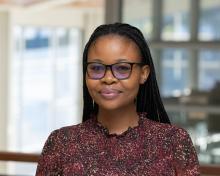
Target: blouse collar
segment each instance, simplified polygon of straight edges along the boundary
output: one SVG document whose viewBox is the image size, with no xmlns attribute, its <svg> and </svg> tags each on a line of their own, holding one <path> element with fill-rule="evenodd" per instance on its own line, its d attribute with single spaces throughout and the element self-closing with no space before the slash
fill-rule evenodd
<svg viewBox="0 0 220 176">
<path fill-rule="evenodd" d="M 137 134 L 137 131 L 142 127 L 144 119 L 146 118 L 146 113 L 138 113 L 139 116 L 138 125 L 133 127 L 127 127 L 129 128 L 122 133 L 120 134 L 110 134 L 108 128 L 107 128 L 100 123 L 97 119 L 97 116 L 96 115 L 92 115 L 92 120 L 96 129 L 102 133 L 107 137 L 109 138 L 113 137 L 120 138 L 124 137 L 128 135 L 133 135 Z"/>
</svg>

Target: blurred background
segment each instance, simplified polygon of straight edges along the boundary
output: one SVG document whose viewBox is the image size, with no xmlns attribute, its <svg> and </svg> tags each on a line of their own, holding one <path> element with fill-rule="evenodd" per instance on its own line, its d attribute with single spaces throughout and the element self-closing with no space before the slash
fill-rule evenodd
<svg viewBox="0 0 220 176">
<path fill-rule="evenodd" d="M 7 152 L 40 153 L 45 141 L 52 130 L 68 125 L 81 123 L 82 109 L 82 56 L 83 48 L 93 30 L 100 24 L 119 21 L 129 23 L 141 29 L 150 46 L 157 73 L 157 77 L 162 97 L 172 123 L 184 128 L 189 132 L 198 153 L 200 164 L 220 165 L 220 0 L 186 0 L 182 1 L 174 0 L 42 0 L 0 0 L 0 151 Z M 0 174 L 34 175 L 37 163 L 15 162 L 10 162 L 0 161 Z"/>
</svg>

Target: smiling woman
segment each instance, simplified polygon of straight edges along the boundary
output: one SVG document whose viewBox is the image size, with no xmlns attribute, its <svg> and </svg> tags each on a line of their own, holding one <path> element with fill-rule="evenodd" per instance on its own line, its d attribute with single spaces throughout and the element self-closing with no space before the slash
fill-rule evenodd
<svg viewBox="0 0 220 176">
<path fill-rule="evenodd" d="M 173 176 L 180 175 L 195 176 L 199 175 L 199 168 L 197 156 L 188 133 L 184 129 L 171 125 L 168 117 L 161 100 L 157 84 L 152 58 L 147 44 L 140 30 L 128 24 L 116 23 L 115 24 L 101 25 L 94 31 L 85 47 L 83 55 L 83 81 L 84 101 L 83 120 L 82 124 L 62 128 L 52 132 L 45 144 L 44 148 L 39 161 L 36 176 L 49 175 L 96 175 L 100 176 L 121 175 L 148 175 L 155 176 L 166 175 Z"/>
</svg>

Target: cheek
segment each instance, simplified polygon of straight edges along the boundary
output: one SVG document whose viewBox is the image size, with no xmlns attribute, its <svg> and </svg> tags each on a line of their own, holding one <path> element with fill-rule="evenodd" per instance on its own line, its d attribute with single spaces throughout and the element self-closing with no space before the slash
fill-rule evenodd
<svg viewBox="0 0 220 176">
<path fill-rule="evenodd" d="M 94 98 L 94 93 L 93 92 L 96 88 L 96 82 L 97 81 L 86 78 L 86 85 L 88 89 L 89 93 L 92 98 Z"/>
<path fill-rule="evenodd" d="M 132 96 L 136 97 L 139 89 L 140 83 L 139 84 L 139 79 L 136 77 L 137 78 L 133 79 L 127 81 L 123 83 L 123 87 L 124 87 L 126 91 L 127 89 L 128 96 Z"/>
<path fill-rule="evenodd" d="M 90 80 L 86 78 L 86 85 L 89 91 L 91 90 L 94 85 L 92 84 Z"/>
<path fill-rule="evenodd" d="M 128 88 L 130 91 L 133 97 L 134 95 L 135 99 L 137 95 L 139 90 L 141 79 L 141 74 L 139 70 L 138 71 L 134 73 L 132 77 L 130 78 L 130 82 L 127 84 Z"/>
</svg>

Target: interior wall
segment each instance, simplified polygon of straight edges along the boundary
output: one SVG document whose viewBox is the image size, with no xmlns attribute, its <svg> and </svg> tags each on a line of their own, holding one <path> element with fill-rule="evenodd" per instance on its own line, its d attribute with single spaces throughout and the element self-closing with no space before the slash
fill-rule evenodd
<svg viewBox="0 0 220 176">
<path fill-rule="evenodd" d="M 7 77 L 8 73 L 8 59 L 10 54 L 9 49 L 9 38 L 10 24 L 9 22 L 10 16 L 8 12 L 4 11 L 5 12 L 0 12 L 0 150 L 6 150 L 7 148 L 7 137 L 6 139 L 7 133 L 7 127 L 8 107 L 8 82 L 9 82 Z M 5 165 L 7 164 L 3 163 L 1 164 L 0 165 L 0 172 L 4 173 L 6 169 Z"/>
<path fill-rule="evenodd" d="M 9 46 L 9 32 L 8 34 L 9 28 L 9 13 L 7 12 L 0 12 L 0 130 L 1 128 L 0 135 L 0 150 L 4 150 L 6 147 L 6 138 L 5 140 L 6 133 L 6 129 L 7 111 L 7 105 L 8 85 L 7 73 L 8 71 L 8 66 Z"/>
</svg>

